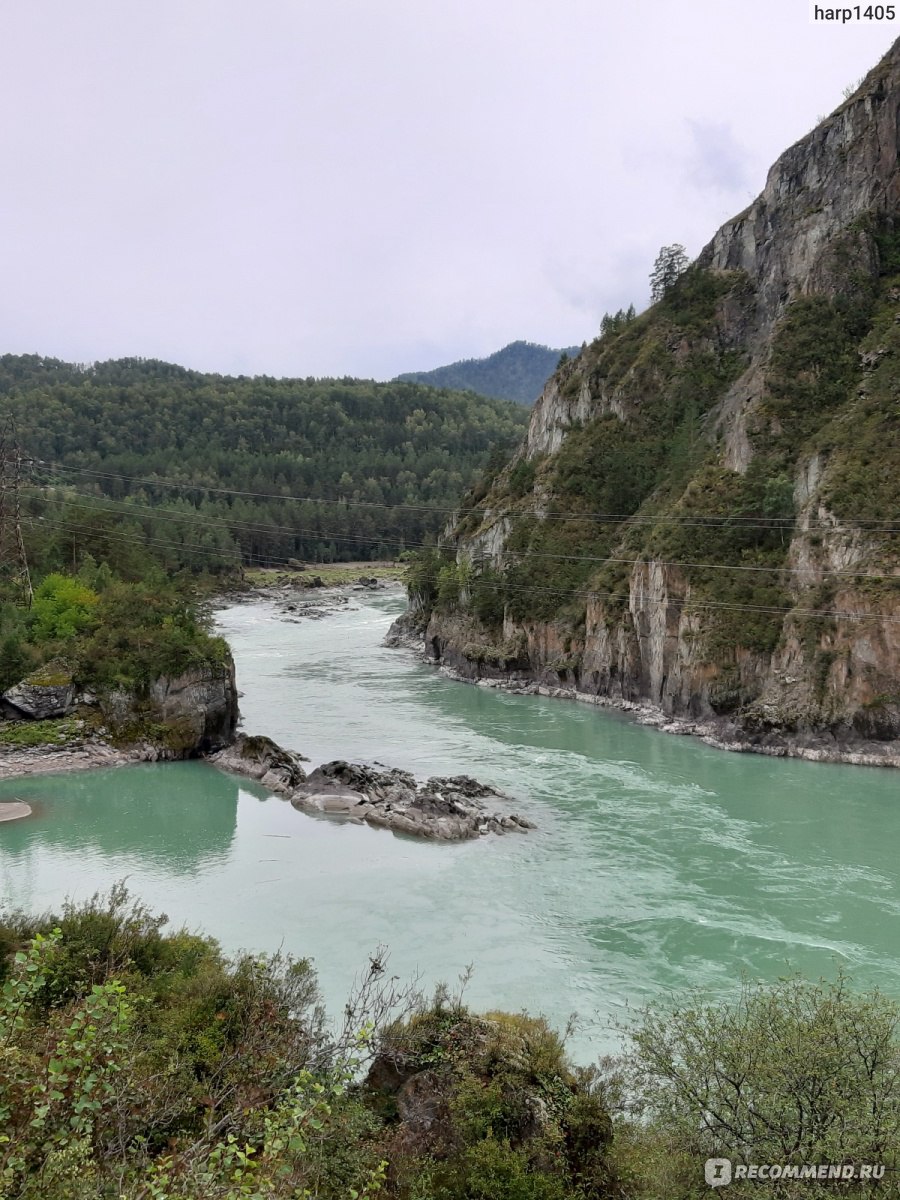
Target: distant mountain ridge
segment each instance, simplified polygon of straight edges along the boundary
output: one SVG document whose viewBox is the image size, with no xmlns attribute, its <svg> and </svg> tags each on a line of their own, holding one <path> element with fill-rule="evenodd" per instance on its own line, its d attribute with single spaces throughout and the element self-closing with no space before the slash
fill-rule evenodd
<svg viewBox="0 0 900 1200">
<path fill-rule="evenodd" d="M 540 395 L 548 379 L 554 373 L 562 353 L 572 357 L 580 352 L 580 347 L 554 349 L 519 339 L 487 357 L 462 360 L 424 372 L 410 372 L 398 375 L 395 381 L 416 382 L 458 390 L 469 390 L 486 397 L 512 400 L 530 406 Z"/>
</svg>

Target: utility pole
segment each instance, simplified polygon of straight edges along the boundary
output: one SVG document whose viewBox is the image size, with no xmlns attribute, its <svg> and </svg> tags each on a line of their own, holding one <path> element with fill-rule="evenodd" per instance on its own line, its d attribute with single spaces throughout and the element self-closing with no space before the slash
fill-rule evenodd
<svg viewBox="0 0 900 1200">
<path fill-rule="evenodd" d="M 33 591 L 21 527 L 21 514 L 20 491 L 23 458 L 16 438 L 14 425 L 10 417 L 0 431 L 0 584 L 7 584 L 25 606 L 30 608 L 33 602 Z"/>
</svg>

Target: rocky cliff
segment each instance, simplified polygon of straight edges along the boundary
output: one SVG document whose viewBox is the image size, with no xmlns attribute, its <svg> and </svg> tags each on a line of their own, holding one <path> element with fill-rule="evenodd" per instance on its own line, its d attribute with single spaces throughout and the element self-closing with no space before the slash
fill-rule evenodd
<svg viewBox="0 0 900 1200">
<path fill-rule="evenodd" d="M 64 661 L 57 660 L 36 671 L 2 694 L 3 716 L 15 722 L 45 722 L 48 736 L 55 742 L 59 736 L 53 720 L 77 714 L 78 741 L 110 739 L 116 747 L 134 749 L 144 757 L 176 759 L 213 752 L 233 742 L 238 718 L 237 693 L 233 660 L 229 654 L 222 664 L 203 664 L 175 676 L 161 676 L 142 689 L 119 688 L 98 693 L 83 690 Z"/>
<path fill-rule="evenodd" d="M 900 404 L 900 175 L 898 167 L 899 42 L 845 103 L 776 162 L 757 201 L 721 228 L 689 269 L 647 313 L 596 340 L 556 372 L 536 404 L 526 438 L 509 464 L 467 496 L 439 551 L 412 568 L 410 617 L 430 654 L 469 678 L 494 677 L 614 702 L 652 706 L 665 717 L 688 721 L 727 744 L 767 751 L 900 764 Z"/>
</svg>

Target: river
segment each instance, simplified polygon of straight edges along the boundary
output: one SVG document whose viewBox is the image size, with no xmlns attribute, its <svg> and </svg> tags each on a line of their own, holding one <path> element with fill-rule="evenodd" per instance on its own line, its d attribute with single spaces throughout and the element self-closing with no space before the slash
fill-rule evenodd
<svg viewBox="0 0 900 1200">
<path fill-rule="evenodd" d="M 391 971 L 430 986 L 474 968 L 465 995 L 475 1007 L 541 1011 L 560 1027 L 574 1011 L 580 1020 L 569 1047 L 583 1061 L 618 1045 L 617 1025 L 647 1001 L 682 997 L 692 987 L 711 999 L 732 993 L 742 974 L 771 980 L 796 969 L 814 978 L 845 967 L 860 988 L 875 985 L 900 996 L 900 961 L 896 953 L 900 891 L 900 778 L 895 772 L 728 753 L 638 725 L 621 714 L 571 702 L 513 695 L 448 680 L 409 654 L 380 645 L 390 622 L 404 604 L 398 593 L 354 593 L 350 605 L 322 619 L 289 623 L 265 600 L 228 607 L 217 619 L 236 656 L 245 731 L 266 734 L 318 762 L 336 758 L 376 761 L 424 775 L 467 772 L 510 791 L 537 831 L 440 846 L 300 812 L 248 782 L 225 776 L 203 763 L 148 765 L 0 783 L 0 799 L 22 797 L 35 809 L 26 820 L 0 824 L 0 903 L 41 911 L 126 878 L 133 893 L 186 925 L 216 935 L 227 949 L 285 950 L 314 959 L 329 1007 L 338 1010 L 355 975 L 380 943 L 389 947 Z"/>
</svg>

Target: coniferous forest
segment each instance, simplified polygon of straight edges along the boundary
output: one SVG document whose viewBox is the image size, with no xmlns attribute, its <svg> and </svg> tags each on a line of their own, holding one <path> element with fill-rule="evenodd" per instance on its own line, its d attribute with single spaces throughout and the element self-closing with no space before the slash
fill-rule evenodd
<svg viewBox="0 0 900 1200">
<path fill-rule="evenodd" d="M 528 414 L 515 404 L 411 383 L 385 384 L 353 379 L 283 379 L 205 374 L 155 360 L 127 359 L 81 367 L 36 355 L 0 357 L 0 397 L 24 456 L 21 493 L 26 539 L 38 563 L 50 570 L 75 565 L 87 554 L 131 574 L 148 554 L 168 569 L 190 568 L 219 572 L 243 564 L 278 565 L 289 559 L 312 562 L 375 560 L 413 549 L 432 538 L 467 487 L 487 467 L 502 463 L 524 431 Z"/>
</svg>

